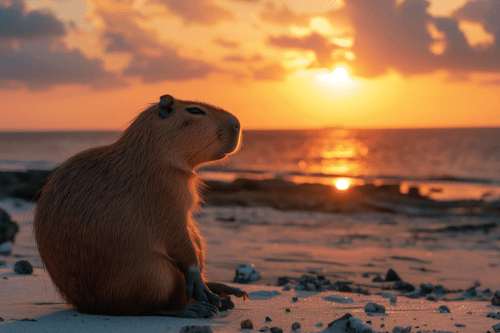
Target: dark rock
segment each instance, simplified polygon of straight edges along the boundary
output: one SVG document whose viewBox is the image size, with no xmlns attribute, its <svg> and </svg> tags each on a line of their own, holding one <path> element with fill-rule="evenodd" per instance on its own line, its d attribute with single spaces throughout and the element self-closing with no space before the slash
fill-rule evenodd
<svg viewBox="0 0 500 333">
<path fill-rule="evenodd" d="M 450 309 L 447 306 L 443 305 L 438 308 L 438 309 L 440 313 L 451 313 Z"/>
<path fill-rule="evenodd" d="M 360 319 L 353 317 L 349 312 L 342 317 L 328 324 L 328 328 L 324 332 L 339 333 L 376 333 L 368 324 L 363 323 Z"/>
<path fill-rule="evenodd" d="M 369 278 L 370 274 L 368 273 L 363 273 L 362 276 L 364 278 Z"/>
<path fill-rule="evenodd" d="M 385 281 L 388 282 L 398 281 L 402 281 L 400 277 L 398 275 L 393 269 L 389 269 L 386 276 Z"/>
<path fill-rule="evenodd" d="M 33 268 L 31 264 L 26 260 L 23 260 L 16 262 L 14 268 L 14 272 L 18 274 L 28 275 L 33 273 Z"/>
<path fill-rule="evenodd" d="M 476 287 L 472 287 L 466 290 L 466 291 L 462 293 L 462 296 L 467 299 L 471 299 L 476 297 L 477 296 L 477 292 L 475 288 Z"/>
<path fill-rule="evenodd" d="M 270 317 L 266 316 L 265 321 L 267 322 L 271 322 L 272 320 Z"/>
<path fill-rule="evenodd" d="M 415 287 L 411 284 L 407 282 L 402 281 L 398 281 L 397 283 L 396 281 L 392 287 L 393 290 L 395 290 L 407 292 L 411 292 L 415 291 Z"/>
<path fill-rule="evenodd" d="M 6 242 L 10 242 L 14 243 L 16 233 L 20 230 L 17 224 L 11 220 L 11 218 L 9 214 L 0 208 L 0 245 Z M 1 253 L 4 254 L 10 254 L 10 252 L 8 253 Z"/>
<path fill-rule="evenodd" d="M 496 290 L 492 297 L 491 302 L 491 304 L 496 306 L 500 306 L 500 290 Z"/>
<path fill-rule="evenodd" d="M 268 332 L 269 331 L 269 327 L 268 326 L 264 326 L 258 331 L 261 332 Z"/>
<path fill-rule="evenodd" d="M 290 277 L 286 276 L 282 276 L 284 277 L 279 277 L 278 276 L 276 285 L 279 286 L 284 286 L 290 283 Z"/>
<path fill-rule="evenodd" d="M 283 333 L 283 330 L 281 328 L 277 327 L 271 327 L 270 330 L 271 333 Z"/>
<path fill-rule="evenodd" d="M 301 326 L 299 322 L 296 322 L 292 324 L 292 331 L 294 331 L 298 329 L 300 329 Z"/>
<path fill-rule="evenodd" d="M 293 303 L 294 302 L 297 302 L 298 300 L 298 296 L 297 298 L 296 296 L 292 298 Z"/>
<path fill-rule="evenodd" d="M 235 306 L 233 302 L 232 301 L 230 296 L 227 296 L 227 298 L 221 298 L 221 306 L 219 307 L 219 311 L 226 311 L 229 309 L 234 309 Z"/>
<path fill-rule="evenodd" d="M 377 303 L 370 302 L 366 304 L 364 308 L 365 313 L 385 313 L 385 307 L 382 305 L 377 304 Z"/>
<path fill-rule="evenodd" d="M 260 279 L 260 274 L 255 267 L 251 264 L 246 263 L 244 264 L 240 264 L 237 268 L 235 272 L 235 276 L 233 280 L 233 282 L 238 283 L 247 283 L 254 282 Z"/>
<path fill-rule="evenodd" d="M 213 333 L 210 326 L 206 325 L 201 326 L 191 325 L 187 325 L 182 327 L 181 328 L 179 332 L 180 333 Z"/>
<path fill-rule="evenodd" d="M 285 311 L 286 312 L 291 312 L 290 308 L 286 308 Z"/>
<path fill-rule="evenodd" d="M 384 282 L 384 281 L 380 275 L 377 275 L 376 277 L 372 279 L 372 282 Z"/>
<path fill-rule="evenodd" d="M 240 323 L 242 329 L 253 329 L 253 324 L 251 320 L 250 319 L 246 319 L 242 321 L 241 324 Z"/>
<path fill-rule="evenodd" d="M 422 295 L 426 295 L 432 293 L 434 290 L 434 288 L 432 284 L 430 283 L 426 284 L 421 284 L 420 287 L 420 291 Z"/>
</svg>

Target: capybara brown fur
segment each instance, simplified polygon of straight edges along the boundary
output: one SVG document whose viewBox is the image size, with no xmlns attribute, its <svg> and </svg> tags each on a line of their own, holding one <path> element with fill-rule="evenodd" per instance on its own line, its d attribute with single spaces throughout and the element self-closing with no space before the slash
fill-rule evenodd
<svg viewBox="0 0 500 333">
<path fill-rule="evenodd" d="M 41 191 L 37 204 L 34 223 L 35 236 L 42 261 L 53 282 L 66 301 L 83 313 L 119 315 L 163 314 L 190 317 L 203 317 L 215 314 L 220 303 L 219 297 L 235 296 L 249 298 L 243 290 L 206 280 L 203 276 L 204 254 L 204 242 L 191 215 L 198 203 L 198 181 L 194 170 L 197 165 L 223 158 L 237 149 L 241 134 L 239 122 L 233 115 L 217 107 L 197 102 L 178 100 L 169 95 L 165 95 L 156 103 L 138 115 L 115 143 L 81 152 L 64 162 L 52 175 Z"/>
</svg>

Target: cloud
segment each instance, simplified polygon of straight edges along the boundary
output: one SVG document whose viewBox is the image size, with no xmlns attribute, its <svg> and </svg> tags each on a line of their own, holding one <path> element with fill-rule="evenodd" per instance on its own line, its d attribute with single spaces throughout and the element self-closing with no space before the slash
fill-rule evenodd
<svg viewBox="0 0 500 333">
<path fill-rule="evenodd" d="M 469 1 L 453 13 L 453 17 L 463 20 L 483 24 L 485 30 L 495 35 L 497 42 L 500 38 L 500 1 L 496 0 L 477 0 L 473 1 Z"/>
<path fill-rule="evenodd" d="M 66 29 L 63 23 L 56 18 L 53 14 L 47 11 L 31 11 L 27 12 L 24 3 L 19 0 L 12 1 L 10 6 L 3 5 L 0 2 L 0 40 L 11 39 L 32 39 L 41 37 L 56 36 L 62 36 L 66 35 Z"/>
<path fill-rule="evenodd" d="M 229 55 L 224 57 L 223 60 L 225 62 L 237 62 L 241 63 L 258 62 L 259 62 L 265 59 L 264 58 L 263 56 L 259 54 L 256 54 L 250 58 L 245 57 L 241 55 Z"/>
<path fill-rule="evenodd" d="M 352 50 L 356 57 L 352 64 L 353 74 L 366 77 L 372 77 L 384 74 L 391 68 L 403 74 L 408 75 L 431 72 L 439 69 L 460 72 L 487 71 L 500 72 L 500 55 L 499 38 L 496 39 L 496 44 L 485 50 L 475 50 L 471 48 L 459 26 L 456 18 L 434 17 L 428 13 L 429 1 L 423 0 L 406 0 L 398 5 L 395 0 L 345 0 L 345 8 L 355 32 L 355 38 Z M 444 34 L 443 42 L 447 45 L 443 54 L 435 54 L 430 51 L 430 47 L 435 41 L 428 30 L 428 25 L 433 25 Z M 484 21 L 491 20 L 500 23 L 500 11 L 491 10 L 490 6 L 490 11 L 482 15 L 487 15 Z M 499 0 L 494 0 L 496 4 L 500 4 Z M 489 16 L 494 15 L 494 20 Z"/>
<path fill-rule="evenodd" d="M 212 43 L 213 43 L 226 48 L 239 48 L 241 44 L 236 41 L 226 39 L 222 37 L 219 37 L 212 39 Z"/>
<path fill-rule="evenodd" d="M 279 63 L 274 63 L 257 69 L 253 69 L 253 78 L 257 80 L 284 80 L 286 76 L 287 72 L 283 65 Z"/>
<path fill-rule="evenodd" d="M 182 18 L 185 24 L 216 25 L 223 21 L 231 21 L 235 20 L 234 14 L 230 11 L 218 6 L 213 3 L 213 0 L 181 0 L 183 1 L 175 0 L 150 0 L 153 2 L 162 4 L 169 8 L 169 10 L 173 12 Z"/>
<path fill-rule="evenodd" d="M 262 21 L 283 25 L 295 25 L 304 27 L 305 26 L 309 26 L 310 21 L 312 17 L 310 14 L 299 14 L 294 12 L 285 4 L 278 8 L 274 3 L 268 2 L 264 11 L 260 13 L 260 17 Z"/>
<path fill-rule="evenodd" d="M 301 37 L 279 36 L 281 37 L 270 37 L 268 41 L 271 45 L 283 48 L 290 48 L 304 50 L 309 50 L 315 52 L 317 63 L 316 67 L 329 67 L 333 64 L 332 55 L 333 50 L 340 48 L 318 33 L 314 32 L 307 36 Z"/>
<path fill-rule="evenodd" d="M 119 79 L 116 74 L 106 71 L 100 59 L 89 59 L 80 51 L 76 49 L 70 50 L 62 43 L 54 39 L 46 39 L 39 41 L 28 41 L 19 43 L 19 48 L 5 48 L 10 44 L 4 44 L 0 56 L 0 86 L 18 88 L 25 84 L 30 90 L 44 90 L 58 84 L 73 84 L 86 85 L 95 88 L 107 88 L 123 86 L 124 82 Z"/>
<path fill-rule="evenodd" d="M 113 32 L 107 32 L 103 34 L 103 39 L 109 41 L 105 48 L 105 52 L 109 53 L 118 52 L 130 52 L 134 50 L 135 49 L 129 42 L 126 37 L 123 33 Z"/>
</svg>

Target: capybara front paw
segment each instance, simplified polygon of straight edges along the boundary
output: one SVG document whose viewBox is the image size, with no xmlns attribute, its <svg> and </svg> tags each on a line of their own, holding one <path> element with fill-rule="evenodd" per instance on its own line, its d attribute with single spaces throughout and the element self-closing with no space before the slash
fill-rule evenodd
<svg viewBox="0 0 500 333">
<path fill-rule="evenodd" d="M 245 301 L 249 299 L 249 298 L 248 294 L 243 290 L 239 288 L 232 287 L 222 283 L 216 282 L 206 282 L 206 284 L 211 291 L 219 296 L 224 298 L 230 296 L 228 295 L 233 295 L 239 298 L 243 297 Z"/>
<path fill-rule="evenodd" d="M 200 318 L 215 317 L 219 316 L 219 312 L 218 308 L 214 305 L 209 303 L 203 302 L 191 302 L 184 306 L 178 313 L 178 317 L 187 318 Z"/>
<path fill-rule="evenodd" d="M 220 306 L 221 304 L 219 296 L 210 291 L 210 290 L 204 282 L 198 267 L 197 265 L 192 265 L 186 270 L 185 274 L 186 286 L 186 290 L 188 298 L 192 297 L 200 302 L 204 302 L 213 304 L 216 306 Z"/>
</svg>

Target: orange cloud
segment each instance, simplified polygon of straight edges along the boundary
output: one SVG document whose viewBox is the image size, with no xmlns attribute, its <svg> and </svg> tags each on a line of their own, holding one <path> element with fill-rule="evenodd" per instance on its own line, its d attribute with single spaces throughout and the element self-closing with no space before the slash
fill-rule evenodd
<svg viewBox="0 0 500 333">
<path fill-rule="evenodd" d="M 235 17 L 233 13 L 225 9 L 214 4 L 212 0 L 181 0 L 183 1 L 175 0 L 151 0 L 151 2 L 162 4 L 169 8 L 169 10 L 181 17 L 185 24 L 191 24 L 214 25 L 227 20 L 234 21 Z"/>
</svg>

